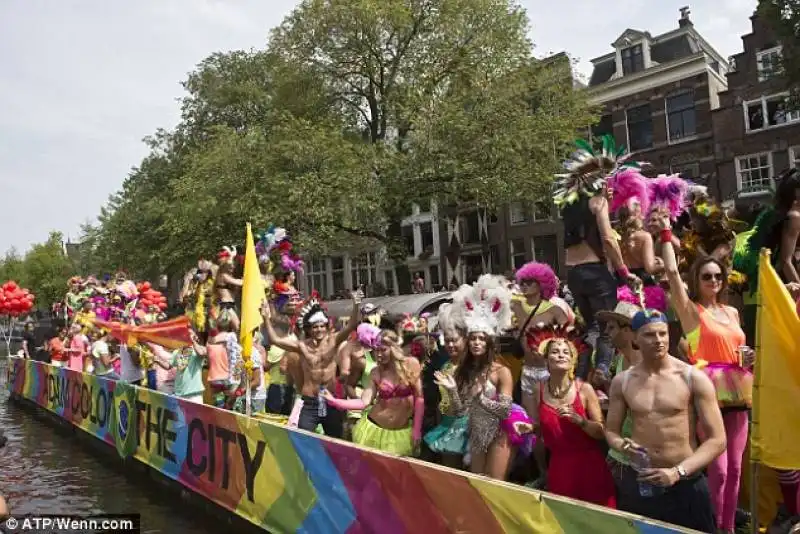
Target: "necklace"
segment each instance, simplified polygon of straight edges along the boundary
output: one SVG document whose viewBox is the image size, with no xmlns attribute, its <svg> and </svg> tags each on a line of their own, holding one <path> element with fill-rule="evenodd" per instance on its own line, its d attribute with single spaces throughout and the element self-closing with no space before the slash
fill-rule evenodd
<svg viewBox="0 0 800 534">
<path fill-rule="evenodd" d="M 571 389 L 573 381 L 571 379 L 568 384 L 564 389 L 564 390 L 559 392 L 555 390 L 548 380 L 548 389 L 550 394 L 552 398 L 560 400 L 564 398 L 568 394 Z"/>
</svg>

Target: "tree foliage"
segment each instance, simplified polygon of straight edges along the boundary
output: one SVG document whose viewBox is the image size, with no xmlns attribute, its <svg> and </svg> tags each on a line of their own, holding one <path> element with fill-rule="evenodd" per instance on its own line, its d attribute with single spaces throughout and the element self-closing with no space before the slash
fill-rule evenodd
<svg viewBox="0 0 800 534">
<path fill-rule="evenodd" d="M 759 0 L 757 11 L 758 16 L 773 30 L 782 47 L 780 61 L 775 65 L 773 74 L 781 79 L 791 94 L 790 103 L 793 109 L 800 109 L 800 0 Z"/>
<path fill-rule="evenodd" d="M 63 246 L 63 235 L 57 232 L 51 232 L 47 240 L 43 243 L 33 245 L 23 258 L 14 250 L 7 253 L 4 259 L 0 260 L 0 282 L 14 280 L 20 285 L 31 290 L 36 297 L 36 306 L 40 308 L 46 308 L 63 298 L 68 278 L 76 272 L 76 267 L 65 253 Z"/>
<path fill-rule="evenodd" d="M 307 252 L 322 253 L 357 244 L 382 244 L 395 251 L 400 240 L 400 223 L 413 204 L 445 206 L 468 201 L 492 209 L 513 200 L 538 200 L 544 195 L 569 143 L 594 119 L 582 92 L 573 90 L 568 57 L 542 61 L 532 58 L 526 13 L 511 0 L 305 0 L 273 31 L 266 50 L 214 54 L 202 62 L 184 84 L 187 94 L 182 103 L 182 121 L 173 132 L 161 131 L 149 141 L 152 152 L 127 178 L 120 192 L 111 198 L 95 227 L 86 229 L 87 265 L 128 268 L 135 276 L 175 271 L 227 244 L 241 242 L 246 220 L 258 227 L 273 223 L 287 227 Z"/>
</svg>

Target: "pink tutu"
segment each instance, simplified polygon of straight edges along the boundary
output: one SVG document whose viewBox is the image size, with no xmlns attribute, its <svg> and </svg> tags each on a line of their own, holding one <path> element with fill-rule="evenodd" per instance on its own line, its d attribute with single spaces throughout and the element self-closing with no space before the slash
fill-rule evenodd
<svg viewBox="0 0 800 534">
<path fill-rule="evenodd" d="M 706 366 L 703 370 L 709 377 L 714 385 L 718 402 L 721 407 L 751 407 L 752 403 L 753 375 L 750 371 L 734 364 L 713 363 Z"/>
<path fill-rule="evenodd" d="M 531 454 L 535 441 L 536 437 L 534 433 L 520 434 L 514 426 L 517 423 L 526 423 L 532 425 L 534 424 L 526 412 L 524 408 L 517 404 L 513 404 L 508 417 L 501 422 L 500 426 L 501 430 L 507 434 L 512 445 L 518 447 L 521 453 L 527 456 Z"/>
</svg>

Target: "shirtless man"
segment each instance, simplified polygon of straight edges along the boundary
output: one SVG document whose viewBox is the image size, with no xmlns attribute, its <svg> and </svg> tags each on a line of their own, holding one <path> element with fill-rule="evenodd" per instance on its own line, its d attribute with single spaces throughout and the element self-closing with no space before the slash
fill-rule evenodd
<svg viewBox="0 0 800 534">
<path fill-rule="evenodd" d="M 262 314 L 269 339 L 272 344 L 289 352 L 299 354 L 301 394 L 302 404 L 299 416 L 298 427 L 304 430 L 314 432 L 321 423 L 326 435 L 339 438 L 343 436 L 344 412 L 328 406 L 323 396 L 325 390 L 335 384 L 337 365 L 336 358 L 338 348 L 358 326 L 360 316 L 359 309 L 362 296 L 360 292 L 352 294 L 353 308 L 350 320 L 344 329 L 337 334 L 332 332 L 328 318 L 320 304 L 313 301 L 302 309 L 298 327 L 303 330 L 305 335 L 302 341 L 280 336 L 275 331 L 271 322 L 271 310 L 269 304 L 262 305 Z"/>
<path fill-rule="evenodd" d="M 642 360 L 615 377 L 612 381 L 606 431 L 607 444 L 615 451 L 627 455 L 632 465 L 641 466 L 638 472 L 630 465 L 622 465 L 617 474 L 618 505 L 627 511 L 704 532 L 715 532 L 715 522 L 709 490 L 703 470 L 726 449 L 725 429 L 712 383 L 705 374 L 668 354 L 668 328 L 665 315 L 653 310 L 637 312 L 630 323 Z M 631 420 L 631 433 L 629 439 L 622 436 L 623 421 L 629 412 Z M 698 445 L 695 429 L 698 423 L 705 440 Z"/>
</svg>

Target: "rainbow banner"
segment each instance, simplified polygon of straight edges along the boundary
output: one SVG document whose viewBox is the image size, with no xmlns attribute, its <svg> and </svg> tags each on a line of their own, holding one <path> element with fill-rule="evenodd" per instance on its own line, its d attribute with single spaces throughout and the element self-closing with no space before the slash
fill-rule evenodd
<svg viewBox="0 0 800 534">
<path fill-rule="evenodd" d="M 147 389 L 127 385 L 30 360 L 9 359 L 7 384 L 12 393 L 38 404 L 109 444 L 123 455 L 128 454 L 228 510 L 273 533 L 426 534 L 452 533 L 467 534 L 535 533 L 558 534 L 665 534 L 689 531 L 623 513 L 420 462 L 373 452 L 341 441 L 325 438 L 205 405 L 188 402 Z"/>
</svg>

